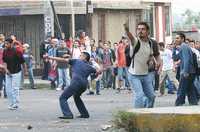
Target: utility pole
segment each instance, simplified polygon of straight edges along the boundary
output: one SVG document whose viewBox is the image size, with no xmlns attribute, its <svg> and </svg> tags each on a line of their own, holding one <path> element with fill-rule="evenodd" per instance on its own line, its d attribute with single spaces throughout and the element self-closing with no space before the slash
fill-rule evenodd
<svg viewBox="0 0 200 132">
<path fill-rule="evenodd" d="M 54 15 L 56 25 L 57 25 L 60 35 L 61 38 L 63 39 L 65 39 L 61 37 L 63 37 L 62 32 L 62 30 L 59 22 L 58 15 L 56 13 L 54 5 L 52 0 L 50 0 L 51 7 Z"/>
</svg>

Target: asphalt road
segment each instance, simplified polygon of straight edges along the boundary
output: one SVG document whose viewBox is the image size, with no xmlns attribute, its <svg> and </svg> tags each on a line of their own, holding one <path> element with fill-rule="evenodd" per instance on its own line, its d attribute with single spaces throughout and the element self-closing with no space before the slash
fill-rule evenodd
<svg viewBox="0 0 200 132">
<path fill-rule="evenodd" d="M 61 120 L 56 117 L 62 116 L 59 106 L 58 99 L 62 91 L 58 91 L 43 89 L 40 90 L 21 90 L 20 99 L 20 108 L 15 111 L 8 110 L 8 103 L 6 99 L 0 98 L 0 132 L 61 132 L 101 132 L 102 125 L 112 124 L 111 122 L 115 113 L 120 110 L 124 110 L 132 108 L 132 103 L 133 97 L 132 99 L 133 94 L 128 92 L 124 90 L 120 93 L 116 93 L 116 91 L 110 89 L 108 90 L 106 89 L 101 91 L 101 95 L 86 95 L 86 91 L 82 97 L 85 102 L 86 106 L 88 109 L 91 117 L 88 119 L 82 119 L 76 118 L 72 120 Z M 165 96 L 156 98 L 155 107 L 173 106 L 176 96 L 174 95 L 169 95 Z M 75 116 L 79 115 L 78 111 L 74 103 L 72 97 L 69 101 L 70 106 Z"/>
</svg>

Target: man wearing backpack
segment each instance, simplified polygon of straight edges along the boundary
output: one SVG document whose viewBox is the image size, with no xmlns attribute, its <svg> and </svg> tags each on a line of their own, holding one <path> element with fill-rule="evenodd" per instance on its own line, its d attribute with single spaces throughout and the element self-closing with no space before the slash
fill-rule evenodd
<svg viewBox="0 0 200 132">
<path fill-rule="evenodd" d="M 185 42 L 185 35 L 182 33 L 177 33 L 176 38 L 176 42 L 175 40 L 176 45 L 180 45 L 180 47 L 179 52 L 177 56 L 177 60 L 180 60 L 180 81 L 178 90 L 177 94 L 177 98 L 175 104 L 177 106 L 182 106 L 184 103 L 185 105 L 185 99 L 186 95 L 188 96 L 188 100 L 190 105 L 196 105 L 198 104 L 197 95 L 194 86 L 193 81 L 194 83 L 195 76 L 195 72 L 194 59 L 193 53 L 190 47 Z"/>
<path fill-rule="evenodd" d="M 129 29 L 127 25 L 125 23 L 124 27 L 127 35 L 131 42 L 130 46 L 130 50 L 129 54 L 131 58 L 131 63 L 128 70 L 130 74 L 129 73 L 129 77 L 130 81 L 135 93 L 134 96 L 134 107 L 137 108 L 149 108 L 153 107 L 155 98 L 155 95 L 153 86 L 152 81 L 152 77 L 149 73 L 149 68 L 150 64 L 156 64 L 156 68 L 158 66 L 158 62 L 160 62 L 160 60 L 156 62 L 159 58 L 159 53 L 158 46 L 156 42 L 149 38 L 149 32 L 150 30 L 148 24 L 145 22 L 140 22 L 137 26 L 136 30 L 137 36 L 133 36 L 129 31 Z"/>
</svg>

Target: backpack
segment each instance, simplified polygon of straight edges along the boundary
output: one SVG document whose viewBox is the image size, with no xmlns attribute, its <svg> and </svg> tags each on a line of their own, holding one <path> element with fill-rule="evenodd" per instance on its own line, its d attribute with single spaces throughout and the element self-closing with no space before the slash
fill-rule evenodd
<svg viewBox="0 0 200 132">
<path fill-rule="evenodd" d="M 133 59 L 136 53 L 139 51 L 140 47 L 140 42 L 138 39 L 138 43 L 137 41 L 134 51 L 133 50 L 133 54 L 131 58 L 129 54 L 130 54 L 130 45 L 127 46 L 125 50 L 126 64 L 127 68 L 128 67 L 130 66 Z M 159 55 L 159 51 L 158 46 L 156 41 L 152 39 L 149 39 L 149 45 L 151 46 L 149 47 L 153 49 L 153 56 L 158 56 Z M 134 61 L 133 64 L 134 66 Z"/>
</svg>

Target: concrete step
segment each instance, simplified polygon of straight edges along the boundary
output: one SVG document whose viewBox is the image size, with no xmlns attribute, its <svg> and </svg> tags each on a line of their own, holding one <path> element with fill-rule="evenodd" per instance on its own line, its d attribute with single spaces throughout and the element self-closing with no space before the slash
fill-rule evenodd
<svg viewBox="0 0 200 132">
<path fill-rule="evenodd" d="M 200 132 L 200 107 L 198 106 L 183 106 L 181 107 L 166 107 L 158 108 L 138 109 L 132 109 L 127 111 L 121 112 L 118 113 L 114 122 L 117 127 L 120 128 L 124 128 L 126 131 L 131 132 Z"/>
</svg>

